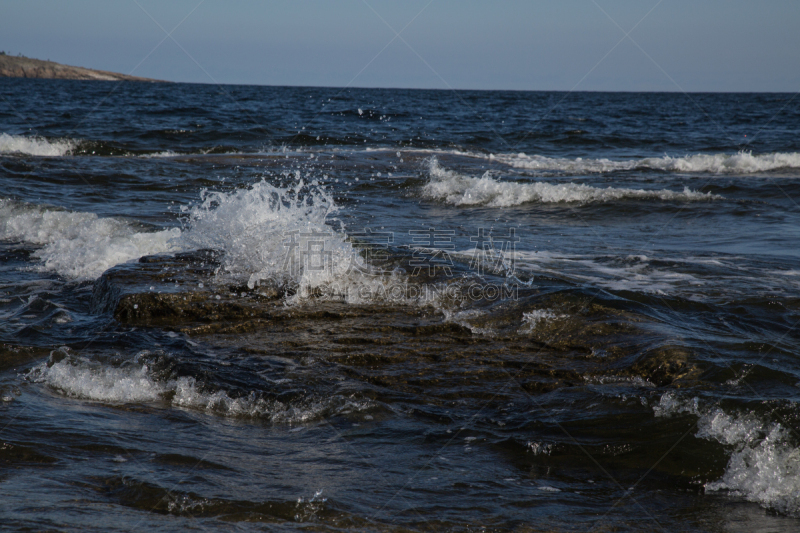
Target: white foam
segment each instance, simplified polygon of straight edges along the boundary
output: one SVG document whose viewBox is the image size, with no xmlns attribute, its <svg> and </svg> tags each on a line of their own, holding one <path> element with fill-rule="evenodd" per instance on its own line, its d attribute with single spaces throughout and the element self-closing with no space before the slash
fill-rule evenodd
<svg viewBox="0 0 800 533">
<path fill-rule="evenodd" d="M 486 312 L 480 309 L 476 309 L 457 311 L 452 311 L 446 307 L 446 303 L 439 299 L 428 301 L 444 315 L 444 322 L 454 323 L 466 328 L 476 335 L 490 337 L 494 336 L 495 332 L 490 328 L 482 328 L 474 325 L 469 321 L 478 320 L 486 316 Z"/>
<path fill-rule="evenodd" d="M 519 169 L 564 172 L 575 174 L 601 173 L 639 169 L 649 169 L 683 173 L 748 174 L 786 168 L 800 168 L 800 153 L 771 153 L 754 155 L 750 152 L 741 151 L 735 154 L 699 154 L 680 157 L 669 156 L 628 160 L 551 158 L 539 155 L 513 154 L 504 154 L 490 155 L 489 159 L 498 161 Z"/>
<path fill-rule="evenodd" d="M 307 186 L 299 179 L 293 188 L 278 188 L 262 180 L 247 188 L 229 192 L 204 192 L 198 205 L 186 209 L 190 217 L 188 228 L 181 237 L 181 246 L 189 248 L 211 248 L 225 252 L 217 275 L 223 281 L 246 282 L 250 289 L 262 282 L 297 286 L 297 298 L 304 298 L 319 288 L 327 296 L 346 298 L 351 303 L 391 296 L 395 292 L 385 290 L 387 286 L 398 287 L 407 282 L 398 275 L 376 275 L 347 240 L 347 234 L 326 224 L 338 209 L 329 193 L 315 182 Z"/>
<path fill-rule="evenodd" d="M 27 376 L 34 381 L 45 383 L 70 397 L 82 398 L 111 403 L 133 403 L 157 401 L 167 391 L 163 385 L 155 382 L 148 373 L 148 369 L 145 365 L 123 368 L 118 368 L 94 364 L 86 360 L 80 362 L 64 360 L 49 367 L 44 363 L 30 371 Z"/>
<path fill-rule="evenodd" d="M 566 315 L 556 315 L 553 311 L 546 309 L 542 309 L 523 313 L 523 322 L 530 324 L 533 328 L 541 321 L 545 321 L 549 319 L 562 318 Z"/>
<path fill-rule="evenodd" d="M 535 329 L 538 324 L 554 320 L 567 318 L 567 315 L 562 314 L 558 314 L 549 309 L 539 309 L 537 310 L 533 310 L 529 312 L 524 312 L 522 319 L 524 325 L 522 329 L 527 329 L 529 332 Z"/>
<path fill-rule="evenodd" d="M 461 206 L 481 205 L 493 207 L 504 207 L 515 206 L 530 202 L 550 203 L 571 202 L 589 203 L 594 202 L 607 202 L 623 199 L 655 199 L 675 201 L 689 201 L 708 200 L 720 197 L 693 191 L 686 188 L 681 192 L 666 190 L 650 190 L 619 188 L 598 188 L 583 184 L 568 183 L 556 184 L 541 182 L 531 182 L 525 183 L 497 180 L 488 172 L 479 178 L 467 176 L 442 167 L 435 158 L 431 158 L 429 166 L 430 180 L 422 189 L 423 195 L 427 198 L 444 201 L 452 205 Z"/>
<path fill-rule="evenodd" d="M 724 474 L 719 480 L 705 484 L 708 492 L 727 491 L 781 513 L 796 516 L 800 515 L 800 450 L 791 444 L 790 432 L 779 424 L 764 423 L 752 414 L 737 416 L 728 414 L 718 407 L 707 409 L 701 407 L 697 398 L 683 400 L 673 393 L 665 393 L 654 409 L 656 416 L 667 416 L 680 413 L 689 413 L 699 416 L 696 437 L 716 441 L 730 448 L 731 454 Z"/>
<path fill-rule="evenodd" d="M 273 280 L 282 284 L 290 281 L 314 287 L 318 285 L 341 267 L 341 263 L 351 257 L 351 246 L 345 242 L 346 236 L 325 225 L 328 216 L 337 210 L 331 197 L 321 188 L 314 186 L 306 191 L 301 179 L 294 188 L 282 189 L 261 181 L 246 189 L 240 189 L 228 193 L 202 191 L 200 204 L 187 209 L 190 216 L 189 229 L 183 234 L 183 242 L 192 247 L 211 248 L 225 252 L 221 272 L 239 281 L 247 281 L 249 288 L 263 280 Z"/>
<path fill-rule="evenodd" d="M 30 381 L 44 384 L 68 397 L 114 404 L 165 402 L 174 407 L 193 409 L 230 417 L 250 417 L 285 423 L 301 423 L 317 418 L 332 409 L 337 412 L 365 410 L 372 405 L 367 401 L 354 401 L 335 396 L 319 400 L 306 401 L 296 405 L 289 405 L 276 400 L 267 400 L 253 393 L 243 397 L 231 397 L 224 389 L 212 393 L 203 391 L 193 377 L 179 377 L 175 379 L 157 380 L 146 362 L 149 352 L 143 352 L 123 366 L 113 366 L 70 354 L 65 348 L 52 352 L 59 355 L 57 362 L 49 361 L 31 369 L 24 377 Z"/>
<path fill-rule="evenodd" d="M 143 158 L 169 158 L 178 156 L 183 155 L 178 153 L 171 150 L 167 150 L 159 152 L 152 153 L 139 155 L 138 157 Z"/>
<path fill-rule="evenodd" d="M 76 143 L 71 140 L 50 140 L 40 137 L 34 137 L 11 135 L 3 133 L 0 136 L 0 154 L 4 154 L 17 153 L 36 156 L 61 156 L 68 155 L 71 150 L 75 148 Z"/>
<path fill-rule="evenodd" d="M 617 291 L 630 291 L 661 296 L 679 296 L 688 300 L 728 302 L 732 298 L 757 296 L 767 298 L 781 297 L 796 294 L 800 285 L 800 277 L 791 270 L 780 270 L 746 261 L 743 256 L 723 255 L 713 257 L 652 254 L 647 256 L 636 255 L 620 256 L 599 256 L 557 253 L 544 250 L 534 251 L 517 249 L 507 257 L 518 271 L 536 275 L 546 275 L 580 284 L 584 283 Z M 715 268 L 703 268 L 709 265 Z"/>
<path fill-rule="evenodd" d="M 54 272 L 73 280 L 89 280 L 97 278 L 110 267 L 148 255 L 172 251 L 177 247 L 173 240 L 181 235 L 177 228 L 155 232 L 142 232 L 127 221 L 114 218 L 102 218 L 93 213 L 73 212 L 50 207 L 19 203 L 0 199 L 0 240 L 15 240 L 42 245 L 33 255 L 42 261 L 41 269 Z"/>
<path fill-rule="evenodd" d="M 301 300 L 311 295 L 355 303 L 379 301 L 415 303 L 421 291 L 408 291 L 409 278 L 400 272 L 378 272 L 370 266 L 347 240 L 346 233 L 329 225 L 330 217 L 338 209 L 328 192 L 317 184 L 305 185 L 299 178 L 297 184 L 289 188 L 279 188 L 262 181 L 247 188 L 226 192 L 203 192 L 198 205 L 183 207 L 188 216 L 185 230 L 173 228 L 155 232 L 142 231 L 129 221 L 112 217 L 102 218 L 93 213 L 75 212 L 0 199 L 0 240 L 12 240 L 41 245 L 32 255 L 42 262 L 37 268 L 55 272 L 71 280 L 94 280 L 111 267 L 147 255 L 207 248 L 223 252 L 216 276 L 220 283 L 246 283 L 252 288 L 263 282 L 297 289 L 289 302 Z"/>
<path fill-rule="evenodd" d="M 112 217 L 102 218 L 93 213 L 76 212 L 0 199 L 0 239 L 43 245 L 32 255 L 42 262 L 39 268 L 57 273 L 72 280 L 94 280 L 112 266 L 153 254 L 209 248 L 223 252 L 221 266 L 217 273 L 218 281 L 247 283 L 251 288 L 263 281 L 297 288 L 296 299 L 304 298 L 317 289 L 324 289 L 324 295 L 353 302 L 393 299 L 406 291 L 389 290 L 403 287 L 408 281 L 399 274 L 377 275 L 347 240 L 346 234 L 325 223 L 337 209 L 333 200 L 325 190 L 315 184 L 306 187 L 299 179 L 297 185 L 290 188 L 279 188 L 262 181 L 248 188 L 225 192 L 203 192 L 197 205 L 183 208 L 189 217 L 185 231 L 175 228 L 154 232 L 141 231 L 129 221 Z"/>
<path fill-rule="evenodd" d="M 679 294 L 690 299 L 699 299 L 705 297 L 697 290 L 698 286 L 714 285 L 719 279 L 709 280 L 671 268 L 655 268 L 649 263 L 654 259 L 659 259 L 663 262 L 668 260 L 678 264 L 690 261 L 680 258 L 669 258 L 638 256 L 628 256 L 625 261 L 620 261 L 577 255 L 566 255 L 543 251 L 534 252 L 522 250 L 514 252 L 514 262 L 516 267 L 539 273 L 547 274 L 577 282 L 590 284 L 614 290 L 634 291 L 656 295 Z"/>
</svg>

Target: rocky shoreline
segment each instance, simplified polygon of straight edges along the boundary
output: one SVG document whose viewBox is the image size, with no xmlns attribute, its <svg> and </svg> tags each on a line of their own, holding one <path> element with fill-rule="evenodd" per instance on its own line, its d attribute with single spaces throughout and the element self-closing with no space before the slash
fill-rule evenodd
<svg viewBox="0 0 800 533">
<path fill-rule="evenodd" d="M 112 81 L 126 81 L 157 82 L 162 81 L 152 79 L 105 71 L 65 65 L 50 61 L 41 60 L 20 56 L 0 55 L 0 77 L 34 78 L 47 79 L 95 80 Z"/>
</svg>

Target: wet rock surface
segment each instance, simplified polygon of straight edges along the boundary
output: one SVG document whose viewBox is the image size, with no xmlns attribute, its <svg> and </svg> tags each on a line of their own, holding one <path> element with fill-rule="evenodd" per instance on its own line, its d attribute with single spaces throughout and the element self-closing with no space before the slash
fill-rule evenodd
<svg viewBox="0 0 800 533">
<path fill-rule="evenodd" d="M 494 396 L 509 398 L 585 386 L 588 380 L 639 379 L 654 386 L 677 386 L 700 375 L 689 350 L 661 345 L 661 339 L 648 330 L 651 319 L 612 302 L 571 290 L 563 291 L 530 287 L 519 292 L 516 299 L 496 302 L 467 302 L 447 299 L 427 306 L 382 302 L 354 305 L 324 297 L 313 297 L 287 304 L 291 291 L 266 284 L 252 289 L 215 283 L 213 274 L 220 259 L 209 250 L 189 254 L 145 257 L 136 263 L 109 270 L 97 285 L 93 297 L 98 309 L 106 309 L 122 325 L 164 329 L 189 336 L 222 350 L 251 356 L 323 359 L 344 376 L 359 382 L 381 394 L 420 395 L 428 402 L 440 403 L 468 397 L 479 400 Z"/>
</svg>

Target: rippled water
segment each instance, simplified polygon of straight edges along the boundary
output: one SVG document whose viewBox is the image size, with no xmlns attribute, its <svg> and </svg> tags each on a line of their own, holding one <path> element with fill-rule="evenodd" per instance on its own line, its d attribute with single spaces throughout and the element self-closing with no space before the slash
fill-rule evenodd
<svg viewBox="0 0 800 533">
<path fill-rule="evenodd" d="M 289 530 L 293 529 L 567 531 L 796 531 L 800 525 L 800 366 L 798 362 L 800 307 L 800 100 L 781 94 L 660 94 L 464 92 L 148 84 L 4 79 L 0 84 L 0 515 L 7 528 L 42 530 Z"/>
</svg>

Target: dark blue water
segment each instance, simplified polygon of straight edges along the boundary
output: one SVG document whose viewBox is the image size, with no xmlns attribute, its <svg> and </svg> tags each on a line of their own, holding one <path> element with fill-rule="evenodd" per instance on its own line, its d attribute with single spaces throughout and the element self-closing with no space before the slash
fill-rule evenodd
<svg viewBox="0 0 800 533">
<path fill-rule="evenodd" d="M 782 94 L 547 93 L 220 86 L 3 79 L 0 83 L 0 520 L 8 530 L 276 530 L 323 529 L 455 531 L 796 531 L 800 525 L 800 333 L 800 99 Z"/>
</svg>

